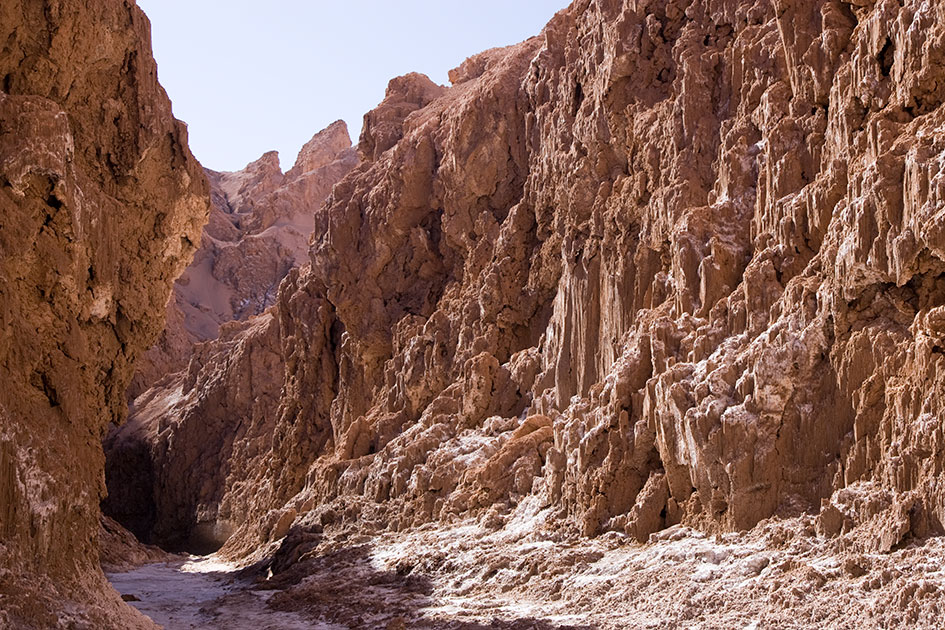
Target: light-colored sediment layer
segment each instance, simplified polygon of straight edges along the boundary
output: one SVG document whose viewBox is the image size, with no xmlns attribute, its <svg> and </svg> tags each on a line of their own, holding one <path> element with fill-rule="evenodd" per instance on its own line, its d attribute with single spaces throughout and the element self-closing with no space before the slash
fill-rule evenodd
<svg viewBox="0 0 945 630">
<path fill-rule="evenodd" d="M 940 538 L 914 543 L 888 554 L 858 551 L 854 542 L 816 536 L 812 518 L 766 521 L 749 534 L 731 533 L 713 536 L 682 526 L 670 527 L 643 545 L 615 532 L 593 540 L 546 535 L 541 528 L 551 515 L 536 505 L 524 504 L 501 529 L 472 521 L 375 536 L 349 535 L 287 539 L 275 555 L 276 573 L 267 579 L 273 567 L 257 566 L 254 573 L 235 580 L 232 566 L 208 561 L 148 565 L 131 572 L 108 576 L 118 590 L 142 599 L 133 605 L 170 629 L 198 627 L 295 629 L 311 623 L 311 628 L 467 630 L 489 628 L 531 630 L 729 629 L 843 629 L 903 627 L 931 630 L 940 627 L 945 587 L 945 541 Z"/>
<path fill-rule="evenodd" d="M 238 630 L 242 629 L 263 630 L 346 630 L 341 626 L 314 622 L 294 613 L 275 611 L 267 607 L 266 602 L 271 592 L 252 590 L 234 577 L 236 569 L 233 565 L 204 557 L 192 557 L 187 560 L 146 564 L 129 571 L 107 574 L 110 583 L 119 592 L 131 601 L 131 605 L 168 630 Z"/>
</svg>

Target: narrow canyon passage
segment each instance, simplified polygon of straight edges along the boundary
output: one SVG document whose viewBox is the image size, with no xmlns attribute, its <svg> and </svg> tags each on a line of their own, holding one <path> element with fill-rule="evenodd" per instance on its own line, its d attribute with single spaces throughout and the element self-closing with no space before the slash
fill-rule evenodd
<svg viewBox="0 0 945 630">
<path fill-rule="evenodd" d="M 945 584 L 945 0 L 573 0 L 528 35 L 450 62 L 439 75 L 421 67 L 391 79 L 353 126 L 307 116 L 293 125 L 318 128 L 291 165 L 269 149 L 237 171 L 213 171 L 189 150 L 189 131 L 160 83 L 145 0 L 1 0 L 0 10 L 0 630 L 141 630 L 198 628 L 400 630 L 851 629 L 944 627 Z M 296 84 L 317 85 L 330 105 L 366 78 L 352 69 L 341 83 L 319 79 L 319 62 L 347 68 L 348 51 L 366 54 L 372 65 L 407 44 L 431 44 L 385 24 L 401 41 L 371 56 L 362 30 L 341 29 L 318 14 L 310 18 L 356 37 L 332 55 L 281 55 Z M 246 95 L 264 91 L 272 61 L 255 73 L 239 62 L 209 63 L 202 53 L 187 55 L 219 118 Z M 486 19 L 488 28 L 515 21 L 507 5 Z M 252 3 L 269 16 L 301 20 L 271 3 Z M 451 36 L 470 26 L 454 17 L 434 32 Z M 240 68 L 240 83 L 220 82 L 221 66 Z M 249 138 L 248 125 L 226 124 L 227 137 Z M 240 46 L 262 60 L 269 51 L 239 37 Z M 263 106 L 251 120 L 280 118 Z M 447 59 L 441 45 L 422 57 Z M 214 23 L 204 33 L 234 34 Z"/>
</svg>

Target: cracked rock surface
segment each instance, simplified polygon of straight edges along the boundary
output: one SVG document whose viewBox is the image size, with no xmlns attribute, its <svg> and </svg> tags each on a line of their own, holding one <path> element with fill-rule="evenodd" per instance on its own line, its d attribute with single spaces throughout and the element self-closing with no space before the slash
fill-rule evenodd
<svg viewBox="0 0 945 630">
<path fill-rule="evenodd" d="M 218 172 L 207 170 L 211 188 L 211 213 L 192 263 L 175 282 L 173 296 L 168 305 L 166 326 L 155 344 L 138 363 L 127 397 L 132 401 L 166 375 L 185 369 L 196 344 L 218 338 L 221 324 L 235 320 L 242 321 L 259 314 L 274 304 L 279 284 L 292 268 L 307 262 L 309 238 L 314 227 L 313 211 L 328 197 L 334 184 L 356 165 L 358 159 L 343 121 L 337 121 L 316 134 L 302 149 L 294 166 L 283 174 L 276 152 L 269 152 L 237 172 Z"/>
<path fill-rule="evenodd" d="M 941 537 L 945 515 L 945 352 L 945 4 L 923 0 L 576 0 L 532 40 L 477 54 L 450 73 L 449 88 L 414 73 L 391 80 L 383 102 L 366 116 L 355 165 L 317 210 L 306 264 L 287 271 L 271 308 L 253 318 L 220 326 L 218 338 L 195 348 L 188 364 L 144 393 L 108 449 L 123 471 L 112 496 L 127 525 L 168 546 L 215 546 L 276 589 L 269 606 L 355 627 L 478 627 L 492 616 L 499 627 L 729 626 L 763 621 L 772 627 L 934 627 L 942 613 Z M 185 265 L 202 217 L 201 176 L 171 132 L 167 152 L 139 151 L 150 134 L 120 122 L 146 81 L 120 82 L 149 58 L 143 51 L 104 75 L 117 96 L 103 104 L 83 92 L 96 77 L 74 82 L 54 71 L 56 50 L 14 33 L 6 38 L 48 61 L 0 66 L 2 128 L 5 203 L 32 218 L 0 227 L 4 253 L 54 234 L 70 244 L 40 251 L 44 265 L 21 265 L 22 253 L 1 258 L 7 336 L 0 359 L 14 387 L 3 392 L 0 491 L 5 541 L 31 541 L 39 556 L 13 545 L 12 571 L 26 571 L 31 557 L 48 557 L 50 576 L 94 575 L 58 560 L 91 557 L 102 457 L 94 447 L 106 422 L 119 415 L 140 330 L 155 335 L 171 277 Z M 282 176 L 266 156 L 239 175 L 240 185 L 276 190 L 296 168 Z M 77 242 L 100 243 L 110 265 L 89 275 L 60 222 L 70 218 Z M 358 580 L 404 597 L 392 615 L 344 588 Z M 88 214 L 78 200 L 98 196 L 138 204 L 139 212 Z M 179 192 L 154 216 L 144 181 L 159 175 Z M 117 235 L 167 263 L 142 265 L 143 280 L 127 284 L 139 254 L 115 247 Z M 55 515 L 32 535 L 42 514 L 82 515 L 66 548 Z M 5 4 L 2 12 L 38 25 L 58 15 Z M 117 117 L 93 143 L 83 138 L 102 114 Z M 40 101 L 23 95 L 21 74 L 44 88 Z M 230 204 L 237 180 L 210 174 Z M 113 1 L 100 19 L 139 14 Z M 80 461 L 77 475 L 62 476 L 62 461 Z M 66 172 L 48 187 L 37 173 Z M 59 416 L 100 420 L 53 424 Z M 69 198 L 71 176 L 84 195 Z"/>
<path fill-rule="evenodd" d="M 559 509 L 561 524 L 591 535 L 614 529 L 640 538 L 678 522 L 716 531 L 743 530 L 774 514 L 820 513 L 824 531 L 875 530 L 878 548 L 941 530 L 943 459 L 937 326 L 945 282 L 938 226 L 942 219 L 943 92 L 929 67 L 942 53 L 941 6 L 918 2 L 601 2 L 577 2 L 554 18 L 539 38 L 473 57 L 452 73 L 454 85 L 445 89 L 414 73 L 392 81 L 383 103 L 367 117 L 359 148 L 364 162 L 339 184 L 317 216 L 310 266 L 289 274 L 272 315 L 219 363 L 191 364 L 191 372 L 222 374 L 218 387 L 233 387 L 251 363 L 236 362 L 253 343 L 266 345 L 286 366 L 265 414 L 276 420 L 241 477 L 257 491 L 228 546 L 237 555 L 284 534 L 288 523 L 357 518 L 366 527 L 396 529 L 473 513 L 505 512 L 532 493 Z M 866 502 L 845 502 L 843 490 L 861 482 L 874 489 Z M 250 430 L 233 444 L 260 438 Z"/>
</svg>

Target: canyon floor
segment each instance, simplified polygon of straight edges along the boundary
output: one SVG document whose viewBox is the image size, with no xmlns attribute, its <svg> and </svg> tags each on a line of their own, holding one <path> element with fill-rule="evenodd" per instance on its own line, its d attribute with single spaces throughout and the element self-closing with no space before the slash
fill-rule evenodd
<svg viewBox="0 0 945 630">
<path fill-rule="evenodd" d="M 542 630 L 660 628 L 940 628 L 945 577 L 945 538 L 916 539 L 889 553 L 864 553 L 851 535 L 828 540 L 814 533 L 814 518 L 770 519 L 751 532 L 711 536 L 679 525 L 662 531 L 644 545 L 610 533 L 590 541 L 544 530 L 546 511 L 535 504 L 522 506 L 507 522 L 473 521 L 380 535 L 291 533 L 254 565 L 240 569 L 211 556 L 146 565 L 108 577 L 119 592 L 139 598 L 133 605 L 169 630 L 192 628 L 317 629 L 538 629 Z"/>
<path fill-rule="evenodd" d="M 182 628 L 228 628 L 251 627 L 261 630 L 285 630 L 322 629 L 299 616 L 289 613 L 277 613 L 267 609 L 264 593 L 247 589 L 243 583 L 233 579 L 234 566 L 205 557 L 191 556 L 186 560 L 152 563 L 128 571 L 106 575 L 114 587 L 139 610 L 167 629 Z M 335 627 L 324 625 L 324 630 Z"/>
</svg>

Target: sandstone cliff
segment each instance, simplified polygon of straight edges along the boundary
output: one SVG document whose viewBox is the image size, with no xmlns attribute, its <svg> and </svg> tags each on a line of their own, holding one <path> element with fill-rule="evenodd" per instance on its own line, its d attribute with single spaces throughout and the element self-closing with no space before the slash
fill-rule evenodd
<svg viewBox="0 0 945 630">
<path fill-rule="evenodd" d="M 337 121 L 314 136 L 302 149 L 294 166 L 283 175 L 276 152 L 269 152 L 237 173 L 208 171 L 211 188 L 211 213 L 193 262 L 177 281 L 167 312 L 167 323 L 157 342 L 136 366 L 136 373 L 128 392 L 132 401 L 162 376 L 185 369 L 196 344 L 217 338 L 221 324 L 259 314 L 274 303 L 278 285 L 290 269 L 307 261 L 309 240 L 314 226 L 313 212 L 329 194 L 333 185 L 355 166 L 358 159 L 343 121 Z"/>
<path fill-rule="evenodd" d="M 106 583 L 98 564 L 99 502 L 104 493 L 102 438 L 108 422 L 120 422 L 126 413 L 125 394 L 136 358 L 151 344 L 163 325 L 163 313 L 172 282 L 190 261 L 208 212 L 206 176 L 187 148 L 186 128 L 172 116 L 170 103 L 157 81 L 147 19 L 132 1 L 42 2 L 11 0 L 0 5 L 0 259 L 0 627 L 23 628 L 153 627 L 151 623 L 123 604 Z"/>
<path fill-rule="evenodd" d="M 239 556 L 293 532 L 354 522 L 361 531 L 402 528 L 474 514 L 499 527 L 527 496 L 544 505 L 546 526 L 589 535 L 618 530 L 640 540 L 678 522 L 713 531 L 749 529 L 766 517 L 815 513 L 820 533 L 846 536 L 868 550 L 889 551 L 911 538 L 941 531 L 945 512 L 941 342 L 945 287 L 943 205 L 945 8 L 935 3 L 889 0 L 642 2 L 580 0 L 556 16 L 538 39 L 476 55 L 452 73 L 448 90 L 417 74 L 392 80 L 384 102 L 367 117 L 358 149 L 364 162 L 339 184 L 317 216 L 310 267 L 289 273 L 271 314 L 206 347 L 188 369 L 189 394 L 142 410 L 163 445 L 210 432 L 225 471 L 187 478 L 189 459 L 178 454 L 152 461 L 156 498 L 165 531 L 236 530 L 224 549 Z M 253 392 L 210 427 L 196 409 L 248 387 Z"/>
</svg>

